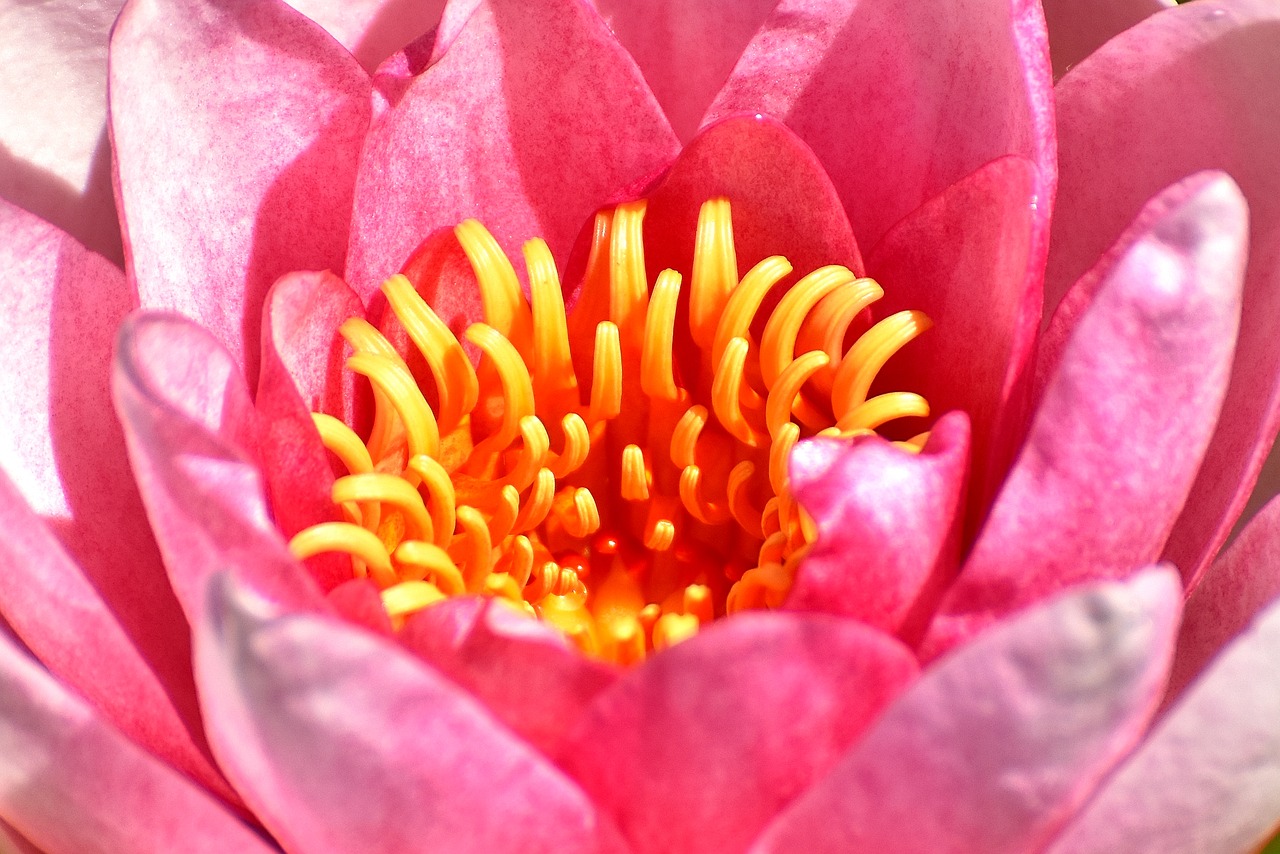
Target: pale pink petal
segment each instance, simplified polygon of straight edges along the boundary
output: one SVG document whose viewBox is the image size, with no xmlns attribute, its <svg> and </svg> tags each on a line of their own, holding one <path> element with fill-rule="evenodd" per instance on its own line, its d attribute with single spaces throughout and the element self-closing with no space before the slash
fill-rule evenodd
<svg viewBox="0 0 1280 854">
<path fill-rule="evenodd" d="M 511 256 L 518 259 L 523 241 L 543 236 L 562 265 L 583 223 L 607 197 L 664 165 L 676 151 L 677 141 L 635 66 L 590 8 L 572 0 L 491 0 L 478 6 L 440 59 L 412 80 L 397 103 L 377 118 L 362 156 L 347 269 L 347 281 L 365 300 L 385 278 L 399 269 L 416 245 L 438 228 L 451 228 L 467 216 L 481 219 Z"/>
<path fill-rule="evenodd" d="M 1276 661 L 1280 656 L 1280 602 L 1259 614 L 1253 625 L 1228 646 L 1181 698 L 1051 849 L 1052 854 L 1184 854 L 1247 854 L 1258 851 L 1280 825 L 1280 697 L 1280 680 L 1274 678 Z"/>
<path fill-rule="evenodd" d="M 1166 702 L 1178 696 L 1233 637 L 1240 633 L 1266 605 L 1280 595 L 1280 501 L 1273 501 L 1254 518 L 1228 550 L 1217 559 L 1188 599 Z"/>
<path fill-rule="evenodd" d="M 987 623 L 1052 592 L 1088 579 L 1118 577 L 1158 558 L 1191 487 L 1216 423 L 1229 373 L 1239 319 L 1246 211 L 1236 186 L 1224 176 L 1205 173 L 1175 186 L 1153 201 L 1141 235 L 1128 240 L 1095 281 L 1085 277 L 1063 305 L 1083 305 L 1048 376 L 1028 436 L 957 581 L 947 595 L 926 643 L 933 652 L 951 645 Z"/>
<path fill-rule="evenodd" d="M 790 459 L 791 490 L 818 526 L 818 538 L 802 562 L 786 604 L 788 608 L 836 613 L 854 618 L 915 643 L 921 635 L 945 585 L 953 579 L 958 559 L 960 508 L 969 460 L 969 425 L 963 413 L 950 413 L 935 423 L 930 440 L 919 455 L 906 452 L 876 437 L 845 443 L 822 439 L 799 444 Z"/>
<path fill-rule="evenodd" d="M 123 263 L 120 236 L 112 195 L 110 151 L 106 130 L 107 37 L 122 0 L 46 0 L 42 2 L 10 2 L 0 5 L 0 117 L 0 197 L 43 217 L 118 264 Z"/>
<path fill-rule="evenodd" d="M 412 41 L 435 27 L 446 0 L 285 0 L 293 7 L 319 24 L 353 54 L 365 69 L 372 73 L 382 61 Z"/>
<path fill-rule="evenodd" d="M 915 657 L 897 641 L 856 622 L 823 615 L 744 614 L 722 622 L 644 663 L 597 700 L 562 753 L 562 763 L 617 822 L 636 852 L 740 852 L 782 807 L 824 774 L 916 674 Z"/>
<path fill-rule="evenodd" d="M 610 831 L 581 790 L 448 680 L 390 642 L 341 623 L 311 615 L 274 616 L 266 604 L 220 576 L 210 585 L 209 613 L 196 634 L 196 670 L 216 755 L 250 805 L 287 850 L 312 854 L 328 852 L 552 852 L 568 854 L 613 850 Z"/>
<path fill-rule="evenodd" d="M 1037 163 L 1040 220 L 1047 221 L 1055 184 L 1053 113 L 1050 69 L 1040 4 L 1034 0 L 963 0 L 947 3 L 903 3 L 898 0 L 783 0 L 750 45 L 709 111 L 707 121 L 736 112 L 763 112 L 781 119 L 812 147 L 832 176 L 860 244 L 871 246 L 899 219 L 984 163 L 1007 154 L 1019 154 Z"/>
<path fill-rule="evenodd" d="M 323 598 L 306 572 L 293 560 L 268 513 L 261 474 L 255 460 L 257 423 L 244 381 L 231 355 L 204 330 L 175 315 L 143 314 L 131 317 L 121 329 L 113 383 L 116 407 L 123 424 L 130 461 L 175 592 L 193 626 L 203 615 L 202 603 L 210 575 L 227 570 L 258 590 L 282 602 L 299 607 L 323 608 Z"/>
<path fill-rule="evenodd" d="M 63 687 L 0 633 L 0 778 L 0 816 L 33 843 L 52 854 L 94 854 L 191 852 L 265 854 L 274 850 L 202 789 L 134 744 L 98 716 L 79 696 Z"/>
<path fill-rule="evenodd" d="M 891 851 L 900 854 L 947 852 L 1036 853 L 1142 734 L 1163 687 L 1180 609 L 1181 591 L 1173 571 L 1146 572 L 1125 583 L 1100 584 L 1052 601 L 995 628 L 929 669 L 840 761 L 834 770 L 781 814 L 752 852 L 806 852 Z"/>
<path fill-rule="evenodd" d="M 495 717 L 549 756 L 555 751 L 590 702 L 621 675 L 616 668 L 586 657 L 568 643 L 562 633 L 499 603 L 474 597 L 455 598 L 422 611 L 407 622 L 399 635 L 400 642 L 487 705 Z"/>
<path fill-rule="evenodd" d="M 777 0 L 714 0 L 710 2 L 687 2 L 683 0 L 595 0 L 595 5 L 621 43 L 635 59 L 678 136 L 685 142 L 693 137 L 707 108 L 725 83 L 743 51 L 777 4 Z"/>
<path fill-rule="evenodd" d="M 291 270 L 343 269 L 356 167 L 370 112 L 370 81 L 354 59 L 318 26 L 278 0 L 232 4 L 201 0 L 131 0 L 122 13 L 112 37 L 110 98 L 117 183 L 129 270 L 145 307 L 177 311 L 202 323 L 230 350 L 249 376 L 256 379 L 261 310 L 266 291 L 278 276 Z"/>
<path fill-rule="evenodd" d="M 1024 428 L 1034 366 L 1034 348 L 1042 305 L 1041 258 L 1032 251 L 1036 238 L 1036 168 L 1028 159 L 1012 156 L 996 160 L 964 178 L 896 224 L 874 248 L 867 258 L 868 273 L 882 283 L 886 296 L 875 309 L 882 316 L 904 309 L 924 310 L 935 326 L 890 361 L 884 373 L 888 388 L 905 388 L 925 396 L 934 412 L 961 409 L 969 415 L 973 430 L 973 470 L 967 534 L 971 536 L 1012 460 Z"/>
<path fill-rule="evenodd" d="M 1046 284 L 1046 305 L 1050 310 L 1073 283 L 1123 231 L 1148 198 L 1167 185 L 1201 169 L 1223 169 L 1240 185 L 1250 207 L 1249 261 L 1239 345 L 1222 423 L 1164 556 L 1194 579 L 1220 548 L 1247 499 L 1280 422 L 1280 348 L 1275 346 L 1280 305 L 1280 174 L 1274 154 L 1280 147 L 1280 4 L 1267 0 L 1198 0 L 1158 14 L 1108 43 L 1064 78 L 1056 91 L 1059 115 L 1061 186 Z"/>
<path fill-rule="evenodd" d="M 14 488 L 3 487 L 4 546 L 12 567 L 0 575 L 0 612 L 53 671 L 101 707 L 112 721 L 165 757 L 215 786 L 218 777 L 191 741 L 202 739 L 190 672 L 189 630 L 168 583 L 133 480 L 110 399 L 110 361 L 116 326 L 133 305 L 122 272 L 54 227 L 0 200 L 0 310 L 10 337 L 0 352 L 0 461 Z M 92 656 L 85 655 L 84 637 L 97 637 Z M 34 522 L 27 504 L 49 524 Z"/>
<path fill-rule="evenodd" d="M 1154 13 L 1176 5 L 1176 0 L 1043 0 L 1044 13 L 1049 36 L 1050 51 L 1055 79 L 1088 56 L 1110 39 L 1128 29 Z"/>
</svg>

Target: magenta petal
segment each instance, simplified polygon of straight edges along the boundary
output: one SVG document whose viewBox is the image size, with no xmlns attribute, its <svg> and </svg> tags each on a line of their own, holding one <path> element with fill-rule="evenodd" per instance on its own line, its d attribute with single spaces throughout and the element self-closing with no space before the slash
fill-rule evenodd
<svg viewBox="0 0 1280 854">
<path fill-rule="evenodd" d="M 314 584 L 290 554 L 268 514 L 261 474 L 251 455 L 256 447 L 256 419 L 241 374 L 231 355 L 203 329 L 173 315 L 142 314 L 131 317 L 121 329 L 113 384 L 117 410 L 124 427 L 129 458 L 174 589 L 192 625 L 203 617 L 202 603 L 209 575 L 225 569 L 276 600 L 299 607 L 322 608 L 324 602 Z"/>
<path fill-rule="evenodd" d="M 319 24 L 353 54 L 365 69 L 372 73 L 382 61 L 415 39 L 435 27 L 445 4 L 444 0 L 287 0 L 289 4 Z"/>
<path fill-rule="evenodd" d="M 916 662 L 908 650 L 891 638 L 854 622 L 823 615 L 744 614 L 716 625 L 632 671 L 598 699 L 562 753 L 562 763 L 617 822 L 636 852 L 740 852 L 779 809 L 822 775 L 916 674 Z"/>
<path fill-rule="evenodd" d="M 87 852 L 190 852 L 264 854 L 274 850 L 210 796 L 179 773 L 146 753 L 101 719 L 79 696 L 60 685 L 0 632 L 0 776 L 0 816 L 43 850 L 60 854 Z"/>
<path fill-rule="evenodd" d="M 1188 3 L 1155 15 L 1113 40 L 1066 76 L 1057 89 L 1062 184 L 1046 284 L 1046 300 L 1050 308 L 1125 228 L 1148 198 L 1165 186 L 1200 169 L 1220 169 L 1232 175 L 1248 200 L 1250 211 L 1249 258 L 1239 344 L 1223 419 L 1191 496 L 1164 555 L 1193 580 L 1221 546 L 1245 503 L 1280 424 L 1280 359 L 1275 320 L 1280 314 L 1280 174 L 1274 154 L 1280 147 L 1280 8 L 1268 0 Z"/>
<path fill-rule="evenodd" d="M 1176 0 L 1043 0 L 1044 13 L 1049 37 L 1050 51 L 1055 79 L 1083 60 L 1109 40 L 1153 14 L 1176 5 Z"/>
<path fill-rule="evenodd" d="M 310 615 L 271 616 L 266 604 L 220 575 L 210 585 L 208 614 L 196 636 L 196 672 L 216 755 L 252 807 L 288 851 L 323 852 L 552 852 L 568 854 L 613 850 L 608 827 L 600 824 L 594 806 L 570 780 L 489 716 L 478 703 L 430 668 L 386 640 L 332 620 Z"/>
<path fill-rule="evenodd" d="M 880 317 L 904 309 L 923 310 L 935 324 L 927 335 L 895 356 L 888 366 L 889 387 L 908 388 L 923 395 L 936 413 L 959 408 L 970 416 L 975 444 L 968 534 L 972 533 L 1010 463 L 1025 425 L 1027 399 L 1034 371 L 1033 358 L 1043 299 L 1039 255 L 1032 251 L 1037 239 L 1036 167 L 1023 157 L 1008 157 L 992 162 L 964 178 L 896 224 L 874 248 L 867 259 L 868 273 L 884 286 L 886 297 L 876 308 Z"/>
<path fill-rule="evenodd" d="M 1227 551 L 1215 561 L 1188 599 L 1166 702 L 1178 696 L 1233 637 L 1240 633 L 1266 605 L 1280 595 L 1280 501 L 1274 500 L 1253 519 Z"/>
<path fill-rule="evenodd" d="M 939 420 L 921 454 L 910 454 L 878 438 L 842 442 L 815 440 L 798 445 L 790 460 L 791 490 L 817 524 L 819 536 L 801 565 L 786 604 L 788 608 L 829 612 L 852 617 L 891 633 L 899 633 L 912 642 L 917 641 L 944 585 L 953 578 L 957 559 L 959 508 L 969 460 L 969 426 L 963 413 L 951 413 Z"/>
<path fill-rule="evenodd" d="M 362 156 L 347 271 L 350 284 L 366 300 L 386 277 L 397 271 L 416 245 L 433 231 L 476 216 L 492 231 L 509 255 L 518 259 L 523 241 L 543 236 L 562 265 L 580 228 L 598 205 L 621 188 L 656 170 L 674 155 L 677 141 L 636 67 L 590 8 L 573 0 L 492 0 L 479 5 L 440 59 L 411 82 L 400 99 L 375 121 Z"/>
<path fill-rule="evenodd" d="M 940 851 L 1033 854 L 1043 845 L 1141 735 L 1163 687 L 1180 609 L 1181 592 L 1173 571 L 1146 572 L 1125 583 L 1102 584 L 1054 600 L 991 630 L 928 670 L 839 762 L 833 771 L 785 811 L 752 852 L 806 852 L 891 851 L 897 854 L 935 854 Z"/>
<path fill-rule="evenodd" d="M 551 756 L 590 702 L 619 677 L 617 669 L 586 657 L 566 642 L 563 634 L 495 601 L 471 597 L 451 599 L 420 612 L 406 623 L 399 636 L 400 642 L 486 704 L 495 717 L 546 754 Z"/>
<path fill-rule="evenodd" d="M 777 0 L 721 0 L 698 2 L 683 0 L 595 0 L 595 5 L 623 45 L 635 59 L 680 139 L 686 141 L 693 137 L 705 112 L 725 82 L 748 43 L 776 5 Z"/>
<path fill-rule="evenodd" d="M 249 3 L 222 3 L 209 0 L 131 1 L 121 14 L 112 37 L 110 105 L 120 207 L 131 273 L 144 307 L 177 311 L 202 323 L 229 349 L 250 377 L 256 378 L 260 313 L 266 291 L 279 275 L 291 270 L 341 269 L 347 242 L 356 164 L 370 113 L 370 81 L 358 64 L 318 26 L 278 0 Z"/>
<path fill-rule="evenodd" d="M 1049 374 L 1028 437 L 957 580 L 931 629 L 933 651 L 946 647 L 985 624 L 1054 591 L 1088 579 L 1121 576 L 1158 558 L 1189 492 L 1216 423 L 1230 368 L 1240 310 L 1240 284 L 1247 214 L 1238 192 L 1229 179 L 1209 174 L 1188 179 L 1152 202 L 1145 232 L 1122 247 L 1096 281 L 1086 276 L 1063 304 L 1083 306 Z"/>
<path fill-rule="evenodd" d="M 1221 654 L 1188 690 L 1054 845 L 1051 854 L 1199 854 L 1203 852 L 1255 852 L 1270 839 L 1280 821 L 1280 682 L 1274 678 L 1276 661 L 1280 658 L 1280 603 L 1274 603 Z"/>
<path fill-rule="evenodd" d="M 897 220 L 986 162 L 1007 154 L 1019 154 L 1037 163 L 1040 173 L 1041 216 L 1047 220 L 1055 179 L 1052 93 L 1044 27 L 1039 3 L 1031 0 L 960 0 L 948 3 L 902 3 L 897 0 L 783 0 L 747 48 L 727 84 L 708 112 L 708 121 L 736 112 L 763 112 L 781 119 L 812 147 L 831 174 L 860 243 L 872 246 Z"/>
</svg>

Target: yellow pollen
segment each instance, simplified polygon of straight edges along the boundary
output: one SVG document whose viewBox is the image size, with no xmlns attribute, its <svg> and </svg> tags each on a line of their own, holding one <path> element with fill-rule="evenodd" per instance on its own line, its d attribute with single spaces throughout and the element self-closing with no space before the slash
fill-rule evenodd
<svg viewBox="0 0 1280 854">
<path fill-rule="evenodd" d="M 597 214 L 581 293 L 571 314 L 566 311 L 558 272 L 547 244 L 535 238 L 523 247 L 530 292 L 526 299 L 511 262 L 485 227 L 470 219 L 454 230 L 477 279 L 484 316 L 462 335 L 480 356 L 477 363 L 404 275 L 393 276 L 382 285 L 388 306 L 421 358 L 416 370 L 376 327 L 355 317 L 339 329 L 353 351 L 346 366 L 370 382 L 375 410 L 367 440 L 330 415 L 313 415 L 320 437 L 344 472 L 333 484 L 332 499 L 346 521 L 319 524 L 294 536 L 289 548 L 302 560 L 329 551 L 350 556 L 353 577 L 372 580 L 394 627 L 448 597 L 471 594 L 499 598 L 559 629 L 585 653 L 626 665 L 695 635 L 705 623 L 739 610 L 782 606 L 817 528 L 789 492 L 787 459 L 803 436 L 864 436 L 902 418 L 928 418 L 928 402 L 908 390 L 868 395 L 886 361 L 930 325 L 921 312 L 901 311 L 868 327 L 869 308 L 884 294 L 876 282 L 834 265 L 802 275 L 765 315 L 769 292 L 793 275 L 791 263 L 779 256 L 767 257 L 739 278 L 730 203 L 717 197 L 701 208 L 690 275 L 667 269 L 648 279 L 643 244 L 643 200 Z M 916 452 L 929 436 L 921 433 L 895 444 Z"/>
</svg>

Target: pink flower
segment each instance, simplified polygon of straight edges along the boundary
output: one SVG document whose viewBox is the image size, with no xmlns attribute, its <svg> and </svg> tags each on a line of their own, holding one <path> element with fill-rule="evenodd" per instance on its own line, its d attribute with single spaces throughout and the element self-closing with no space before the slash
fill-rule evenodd
<svg viewBox="0 0 1280 854">
<path fill-rule="evenodd" d="M 588 6 L 566 0 L 450 2 L 434 31 L 370 71 L 392 34 L 336 7 L 312 11 L 365 65 L 310 19 L 278 3 L 130 0 L 111 35 L 111 133 L 126 273 L 20 207 L 1 202 L 0 290 L 13 331 L 1 349 L 4 405 L 0 611 L 13 633 L 0 638 L 0 819 L 40 850 L 379 851 L 1251 851 L 1277 824 L 1280 688 L 1265 676 L 1280 645 L 1280 504 L 1272 504 L 1219 556 L 1277 430 L 1277 281 L 1280 15 L 1262 2 L 1202 2 L 1157 13 L 1134 1 L 1110 18 L 1047 8 L 1060 82 L 1053 91 L 1041 10 L 1034 2 L 893 3 L 599 4 L 618 40 Z M 887 286 L 876 312 L 922 308 L 935 326 L 890 366 L 942 414 L 918 456 L 874 438 L 803 443 L 791 457 L 791 485 L 819 532 L 782 610 L 732 615 L 628 671 L 582 656 L 547 626 L 465 596 L 425 609 L 393 635 L 373 587 L 303 570 L 284 539 L 324 517 L 331 475 L 307 409 L 358 419 L 361 408 L 334 331 L 436 230 L 479 215 L 508 253 L 542 235 L 567 275 L 582 225 L 601 204 L 647 195 L 647 268 L 688 270 L 698 204 L 714 196 L 732 200 L 739 269 L 781 252 L 801 271 L 838 262 Z M 424 286 L 442 317 L 476 316 L 476 302 L 448 258 Z M 111 242 L 66 199 L 43 212 L 105 248 Z"/>
</svg>

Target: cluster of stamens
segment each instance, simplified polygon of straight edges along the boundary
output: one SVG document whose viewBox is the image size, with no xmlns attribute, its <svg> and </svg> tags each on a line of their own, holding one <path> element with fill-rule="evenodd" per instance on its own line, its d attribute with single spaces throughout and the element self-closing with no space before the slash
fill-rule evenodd
<svg viewBox="0 0 1280 854">
<path fill-rule="evenodd" d="M 787 457 L 801 436 L 851 436 L 872 432 L 896 418 L 928 416 L 927 401 L 909 391 L 867 396 L 885 361 L 930 324 L 922 313 L 904 310 L 866 328 L 868 308 L 883 295 L 878 283 L 835 265 L 800 277 L 766 315 L 761 309 L 771 291 L 793 272 L 785 257 L 767 257 L 739 279 L 728 200 L 714 198 L 701 208 L 687 300 L 681 302 L 682 276 L 669 268 L 648 282 L 642 241 L 643 200 L 598 213 L 581 294 L 567 315 L 555 263 L 543 240 L 524 245 L 530 298 L 495 239 L 475 220 L 454 229 L 478 281 L 485 322 L 472 324 L 463 336 L 480 354 L 478 365 L 404 275 L 393 276 L 381 286 L 391 310 L 430 371 L 419 377 L 379 329 L 357 317 L 340 329 L 354 352 L 346 366 L 372 383 L 373 423 L 367 440 L 330 415 L 313 416 L 323 442 L 346 470 L 331 493 L 346 521 L 319 524 L 296 535 L 290 547 L 300 559 L 331 551 L 349 554 L 354 575 L 374 581 L 393 624 L 448 597 L 473 593 L 499 597 L 561 629 L 585 652 L 625 664 L 693 635 L 704 622 L 741 609 L 780 606 L 816 531 L 788 490 Z M 898 443 L 915 451 L 927 440 L 926 432 Z"/>
</svg>

